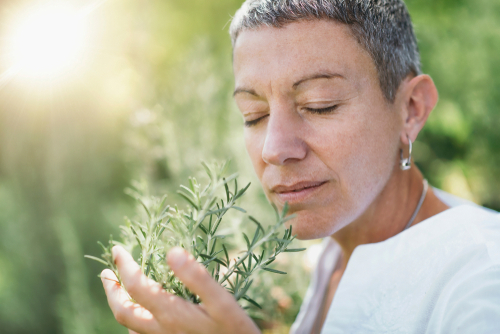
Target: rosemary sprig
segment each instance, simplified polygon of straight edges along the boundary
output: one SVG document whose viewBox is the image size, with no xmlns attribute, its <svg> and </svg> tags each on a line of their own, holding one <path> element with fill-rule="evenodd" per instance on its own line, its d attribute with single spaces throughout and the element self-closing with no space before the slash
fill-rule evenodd
<svg viewBox="0 0 500 334">
<path fill-rule="evenodd" d="M 194 178 L 189 178 L 188 186 L 181 185 L 178 193 L 187 203 L 187 209 L 181 210 L 177 205 L 171 206 L 167 204 L 166 195 L 160 198 L 145 195 L 138 186 L 125 192 L 135 198 L 142 208 L 142 219 L 136 220 L 126 219 L 126 224 L 121 227 L 124 242 L 120 243 L 111 238 L 107 247 L 100 243 L 104 251 L 101 257 L 85 256 L 107 266 L 118 275 L 111 253 L 111 247 L 119 243 L 131 252 L 138 250 L 138 262 L 144 274 L 161 284 L 168 291 L 194 303 L 201 303 L 199 297 L 188 290 L 174 275 L 165 262 L 167 250 L 175 246 L 180 246 L 187 250 L 208 269 L 214 279 L 231 292 L 238 301 L 244 300 L 254 306 L 261 308 L 261 306 L 247 294 L 254 281 L 252 278 L 256 272 L 262 270 L 277 274 L 287 274 L 270 266 L 281 252 L 298 252 L 305 249 L 292 249 L 288 248 L 294 239 L 291 226 L 279 238 L 279 231 L 284 223 L 294 217 L 287 217 L 288 204 L 280 214 L 275 206 L 276 223 L 265 229 L 259 221 L 251 216 L 247 217 L 257 226 L 251 239 L 243 232 L 246 247 L 235 260 L 229 257 L 228 244 L 229 235 L 218 234 L 223 219 L 229 210 L 235 210 L 245 213 L 247 212 L 235 203 L 245 194 L 251 184 L 239 189 L 236 173 L 226 178 L 227 163 L 209 165 L 202 163 L 209 181 L 204 187 Z M 223 189 L 223 195 L 218 197 L 219 189 Z"/>
</svg>

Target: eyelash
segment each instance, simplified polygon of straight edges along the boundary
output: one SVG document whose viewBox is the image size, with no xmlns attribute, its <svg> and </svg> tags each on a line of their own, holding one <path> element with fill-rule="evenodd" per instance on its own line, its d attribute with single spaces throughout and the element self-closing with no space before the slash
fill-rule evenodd
<svg viewBox="0 0 500 334">
<path fill-rule="evenodd" d="M 306 110 L 314 114 L 326 114 L 334 111 L 337 109 L 338 105 L 334 105 L 326 108 L 317 109 L 309 108 L 303 108 Z M 245 121 L 244 125 L 247 127 L 251 127 L 257 124 L 263 119 L 269 115 L 266 115 L 251 121 Z"/>
<path fill-rule="evenodd" d="M 326 108 L 317 109 L 309 108 L 303 108 L 306 110 L 314 114 L 326 114 L 334 111 L 337 109 L 338 105 L 334 105 Z"/>
<path fill-rule="evenodd" d="M 244 127 L 251 127 L 255 125 L 259 122 L 264 118 L 268 116 L 269 115 L 264 115 L 266 116 L 263 116 L 254 120 L 250 121 L 245 121 L 244 125 L 246 126 Z"/>
</svg>

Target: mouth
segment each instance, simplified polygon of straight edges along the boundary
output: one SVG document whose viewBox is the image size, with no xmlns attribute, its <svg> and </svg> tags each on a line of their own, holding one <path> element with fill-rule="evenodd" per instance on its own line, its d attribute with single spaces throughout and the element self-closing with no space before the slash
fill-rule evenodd
<svg viewBox="0 0 500 334">
<path fill-rule="evenodd" d="M 287 202 L 291 204 L 302 202 L 312 196 L 316 192 L 320 190 L 328 181 L 308 181 L 306 182 L 301 182 L 294 184 L 290 186 L 280 185 L 273 187 L 271 190 L 276 194 L 280 201 L 284 203 Z"/>
</svg>

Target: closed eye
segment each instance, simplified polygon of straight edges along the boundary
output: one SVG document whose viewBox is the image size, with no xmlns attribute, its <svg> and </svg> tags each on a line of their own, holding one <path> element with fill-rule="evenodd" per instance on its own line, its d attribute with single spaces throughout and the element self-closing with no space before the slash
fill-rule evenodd
<svg viewBox="0 0 500 334">
<path fill-rule="evenodd" d="M 254 120 L 249 121 L 245 121 L 244 125 L 246 126 L 244 127 L 251 127 L 255 125 L 261 121 L 263 119 L 268 116 L 270 115 L 265 115 L 261 117 Z"/>
<path fill-rule="evenodd" d="M 336 110 L 338 106 L 339 105 L 335 105 L 329 107 L 317 109 L 311 108 L 303 108 L 309 112 L 316 114 L 325 114 L 330 113 Z"/>
</svg>

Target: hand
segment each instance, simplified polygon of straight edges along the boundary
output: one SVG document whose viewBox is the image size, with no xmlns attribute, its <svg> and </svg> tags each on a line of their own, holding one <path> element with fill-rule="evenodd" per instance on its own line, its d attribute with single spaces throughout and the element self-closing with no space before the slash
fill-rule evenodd
<svg viewBox="0 0 500 334">
<path fill-rule="evenodd" d="M 197 305 L 166 292 L 161 285 L 145 276 L 141 271 L 139 266 L 133 259 L 131 255 L 120 246 L 114 246 L 113 255 L 126 292 L 117 282 L 117 278 L 111 270 L 107 269 L 102 272 L 101 277 L 108 300 L 109 305 L 117 321 L 129 329 L 131 333 L 151 334 L 224 333 L 231 333 L 252 334 L 260 332 L 255 324 L 237 303 L 233 296 L 212 278 L 205 268 L 183 249 L 178 247 L 172 249 L 167 256 L 167 262 L 174 273 L 185 285 L 188 289 L 199 296 L 204 303 Z M 129 295 L 138 303 L 131 301 Z"/>
</svg>

